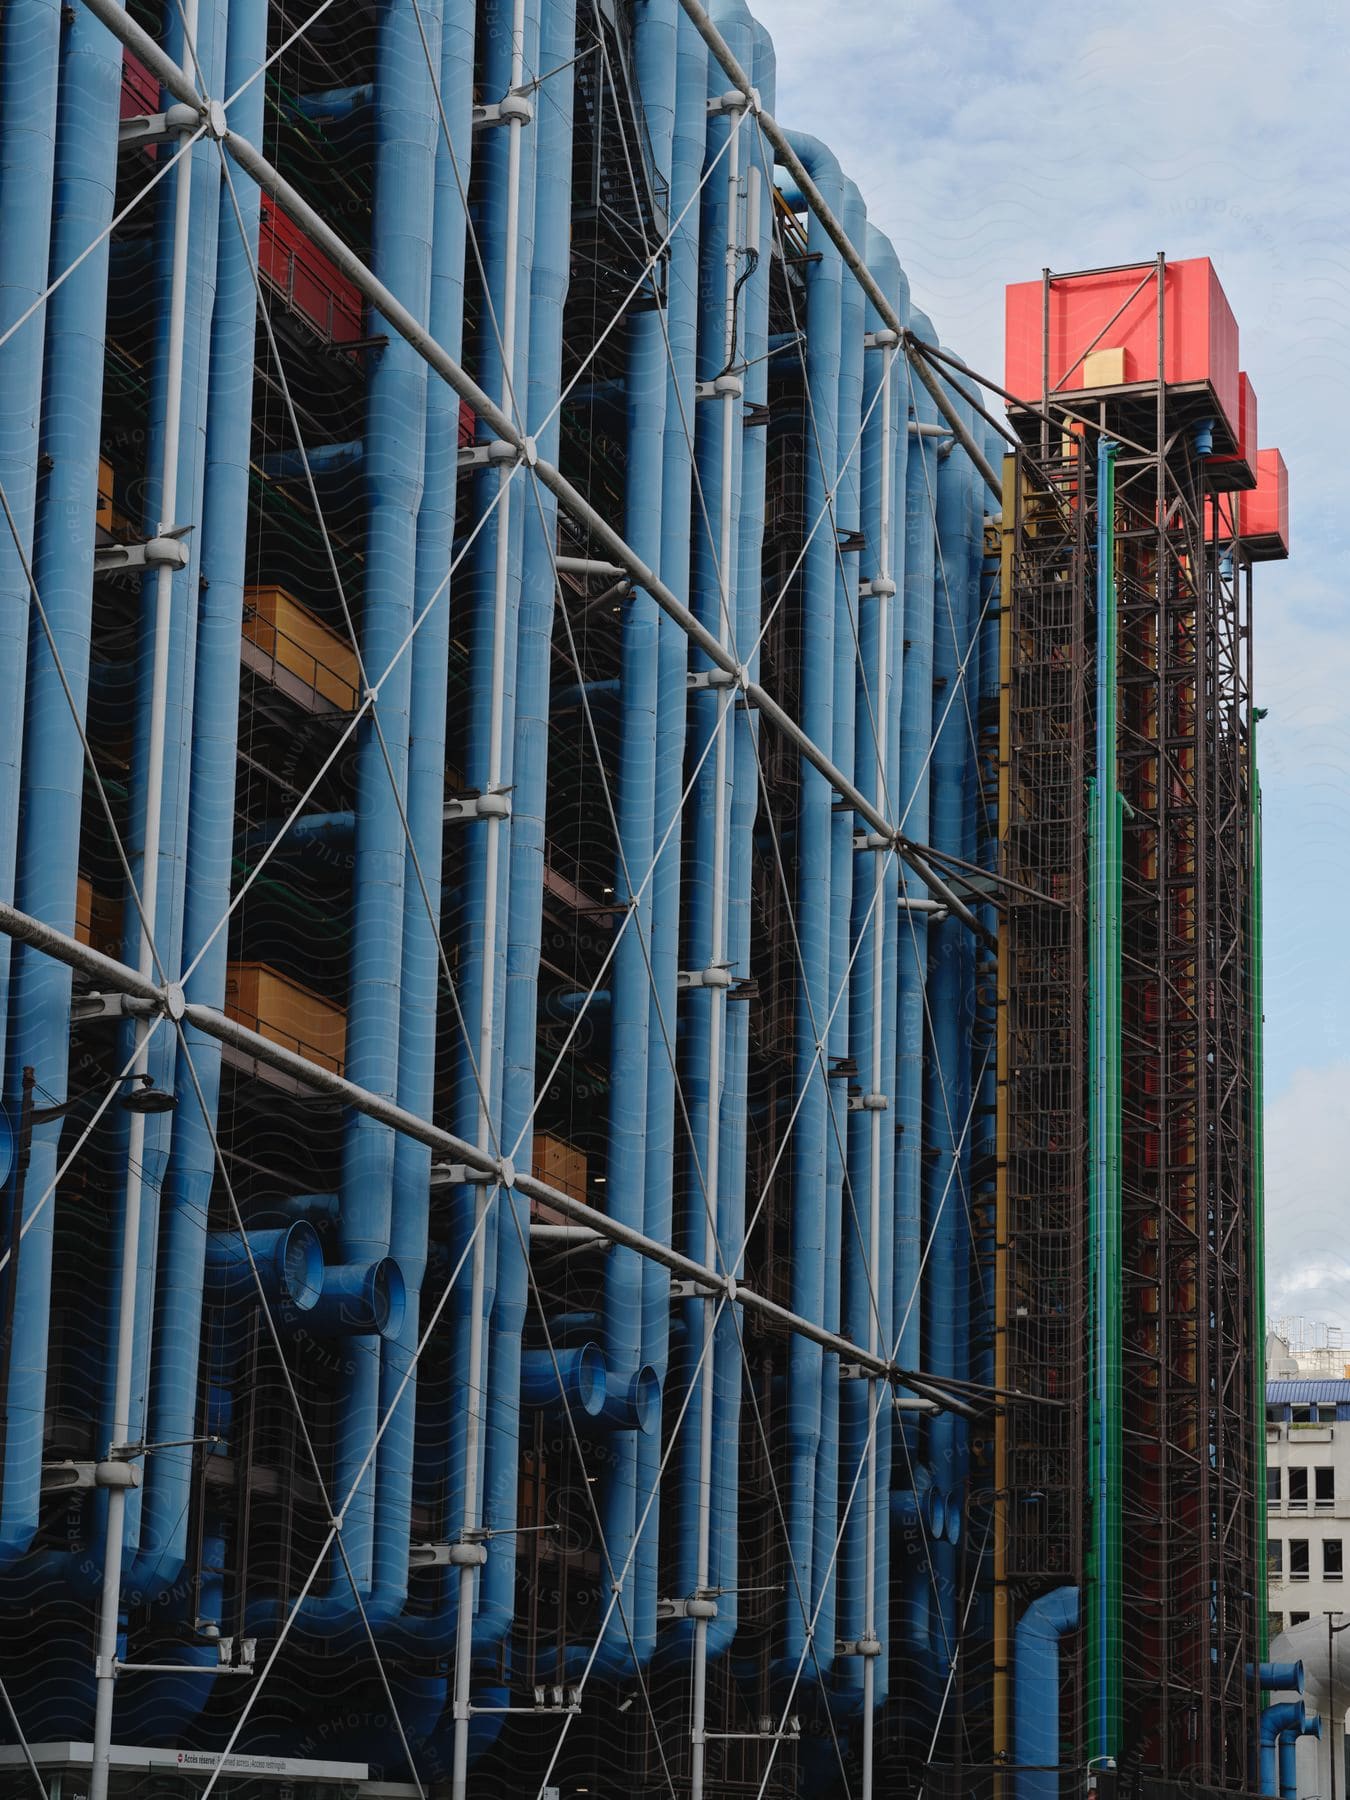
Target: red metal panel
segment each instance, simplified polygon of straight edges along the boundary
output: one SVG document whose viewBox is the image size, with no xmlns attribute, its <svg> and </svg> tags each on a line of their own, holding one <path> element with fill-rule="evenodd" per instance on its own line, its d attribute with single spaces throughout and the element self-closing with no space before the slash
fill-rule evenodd
<svg viewBox="0 0 1350 1800">
<path fill-rule="evenodd" d="M 143 64 L 127 50 L 123 54 L 120 118 L 124 120 L 145 115 L 153 115 L 160 111 L 160 88 L 157 80 Z M 156 160 L 157 146 L 149 143 L 143 147 L 141 154 L 149 160 Z"/>
<path fill-rule="evenodd" d="M 125 119 L 142 115 L 153 115 L 160 110 L 160 88 L 157 80 L 135 56 L 124 50 L 123 57 L 120 118 Z"/>
<path fill-rule="evenodd" d="M 1049 290 L 1049 385 L 1065 393 L 1084 387 L 1082 358 L 1094 349 L 1123 348 L 1127 383 L 1157 380 L 1157 292 L 1151 264 L 1118 270 L 1052 279 Z M 1164 292 L 1165 378 L 1170 384 L 1210 383 L 1225 417 L 1235 429 L 1239 416 L 1237 325 L 1211 262 L 1203 258 L 1166 263 Z M 1014 284 L 1007 289 L 1005 385 L 1016 395 L 1034 403 L 1042 394 L 1043 315 L 1044 295 L 1041 281 Z"/>
<path fill-rule="evenodd" d="M 264 194 L 259 244 L 260 273 L 278 292 L 291 309 L 307 319 L 323 337 L 336 344 L 353 343 L 363 336 L 363 310 L 359 291 L 287 215 Z"/>
<path fill-rule="evenodd" d="M 1238 377 L 1238 417 L 1236 421 L 1238 452 L 1233 456 L 1217 456 L 1209 460 L 1215 464 L 1228 465 L 1241 462 L 1249 464 L 1254 472 L 1258 443 L 1258 413 L 1257 398 L 1246 371 L 1240 371 Z"/>
<path fill-rule="evenodd" d="M 1262 449 L 1257 452 L 1257 487 L 1239 497 L 1239 514 L 1244 549 L 1258 561 L 1286 557 L 1289 552 L 1288 472 L 1279 449 Z"/>
</svg>

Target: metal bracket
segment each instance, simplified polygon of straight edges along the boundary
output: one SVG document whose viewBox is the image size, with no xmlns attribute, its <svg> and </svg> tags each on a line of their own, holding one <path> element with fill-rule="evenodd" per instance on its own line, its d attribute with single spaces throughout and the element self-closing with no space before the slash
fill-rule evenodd
<svg viewBox="0 0 1350 1800">
<path fill-rule="evenodd" d="M 689 671 L 687 675 L 687 689 L 692 690 L 712 690 L 732 688 L 738 686 L 738 676 L 732 672 L 719 668 L 714 668 L 709 670 Z"/>
<path fill-rule="evenodd" d="M 523 94 L 510 92 L 498 103 L 473 106 L 473 128 L 511 124 L 527 125 L 533 121 L 534 110 L 532 102 Z"/>
<path fill-rule="evenodd" d="M 696 1299 L 707 1299 L 717 1296 L 722 1290 L 711 1282 L 703 1283 L 690 1279 L 672 1279 L 670 1290 L 671 1300 Z"/>
<path fill-rule="evenodd" d="M 744 384 L 741 378 L 732 374 L 724 373 L 712 379 L 696 383 L 694 396 L 696 401 L 727 397 L 740 398 L 744 392 Z"/>
<path fill-rule="evenodd" d="M 95 1463 L 90 1461 L 67 1460 L 43 1463 L 41 1474 L 41 1490 L 43 1494 L 87 1491 L 95 1486 Z"/>
<path fill-rule="evenodd" d="M 439 1567 L 477 1567 L 486 1563 L 488 1554 L 485 1544 L 470 1542 L 453 1543 L 426 1543 L 410 1545 L 408 1566 L 420 1569 Z"/>
<path fill-rule="evenodd" d="M 835 1650 L 836 1656 L 860 1656 L 866 1658 L 875 1658 L 881 1654 L 882 1646 L 880 1640 L 874 1636 L 865 1636 L 855 1640 L 837 1640 Z"/>
<path fill-rule="evenodd" d="M 709 116 L 716 116 L 725 112 L 738 112 L 748 107 L 757 117 L 763 108 L 758 88 L 752 88 L 748 96 L 739 89 L 733 89 L 717 96 L 710 97 L 707 102 L 707 112 Z"/>
<path fill-rule="evenodd" d="M 81 1024 L 104 1019 L 113 1019 L 131 1016 L 142 1016 L 143 1006 L 127 995 L 118 993 L 92 993 L 85 995 L 75 995 L 71 1002 L 71 1018 L 73 1024 Z"/>
<path fill-rule="evenodd" d="M 515 445 L 504 439 L 494 439 L 488 442 L 466 445 L 458 450 L 457 466 L 460 470 L 513 464 L 522 453 Z"/>
<path fill-rule="evenodd" d="M 689 1619 L 710 1621 L 718 1617 L 717 1601 L 711 1595 L 700 1593 L 686 1598 L 657 1598 L 657 1616 L 659 1620 Z"/>
<path fill-rule="evenodd" d="M 892 846 L 892 840 L 884 834 L 874 831 L 870 832 L 858 830 L 853 833 L 852 847 L 856 851 L 889 851 Z"/>
<path fill-rule="evenodd" d="M 511 815 L 510 796 L 505 792 L 490 792 L 485 794 L 464 795 L 448 799 L 443 803 L 443 822 L 447 824 L 458 823 L 480 818 L 508 819 Z"/>
<path fill-rule="evenodd" d="M 891 348 L 899 344 L 899 333 L 888 327 L 872 332 L 867 332 L 864 336 L 864 349 Z"/>
<path fill-rule="evenodd" d="M 140 1487 L 142 1479 L 140 1468 L 133 1463 L 113 1457 L 95 1464 L 93 1470 L 93 1483 L 96 1487 L 126 1490 Z"/>
<path fill-rule="evenodd" d="M 747 402 L 743 414 L 742 423 L 745 428 L 754 428 L 767 426 L 771 423 L 772 411 L 770 404 L 757 402 Z"/>
<path fill-rule="evenodd" d="M 438 1186 L 475 1185 L 491 1186 L 498 1181 L 498 1177 L 494 1172 L 478 1169 L 462 1163 L 438 1164 L 433 1170 L 433 1177 L 440 1177 L 432 1183 Z"/>
<path fill-rule="evenodd" d="M 945 438 L 950 439 L 952 435 L 949 426 L 928 422 L 924 422 L 911 419 L 908 423 L 908 431 L 910 435 L 922 437 Z"/>
<path fill-rule="evenodd" d="M 119 151 L 137 148 L 196 131 L 203 122 L 201 111 L 185 103 L 177 103 L 162 113 L 136 115 L 125 120 L 119 125 L 118 140 Z"/>
<path fill-rule="evenodd" d="M 683 991 L 698 988 L 709 988 L 728 989 L 733 985 L 730 964 L 717 964 L 700 971 L 680 971 L 677 976 L 677 991 Z"/>
<path fill-rule="evenodd" d="M 113 543 L 96 547 L 94 553 L 94 572 L 98 574 L 134 569 L 155 568 L 163 566 L 182 569 L 188 565 L 188 546 L 180 540 L 193 528 L 187 525 L 174 527 L 140 543 Z"/>
<path fill-rule="evenodd" d="M 859 597 L 889 598 L 894 597 L 897 592 L 897 585 L 891 578 L 878 576 L 859 583 Z"/>
</svg>

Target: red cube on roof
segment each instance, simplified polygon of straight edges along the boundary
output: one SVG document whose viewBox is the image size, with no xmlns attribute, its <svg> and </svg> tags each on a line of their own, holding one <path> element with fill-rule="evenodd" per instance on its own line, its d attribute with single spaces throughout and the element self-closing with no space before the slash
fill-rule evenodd
<svg viewBox="0 0 1350 1800">
<path fill-rule="evenodd" d="M 1007 288 L 1005 386 L 1027 403 L 1040 402 L 1045 376 L 1042 357 L 1048 353 L 1048 382 L 1052 394 L 1157 381 L 1159 310 L 1154 263 L 1050 278 L 1048 296 L 1041 281 L 1016 284 Z M 1221 435 L 1236 438 L 1240 417 L 1237 324 L 1212 264 L 1206 257 L 1165 263 L 1163 288 L 1164 378 L 1169 385 L 1209 387 L 1222 418 Z"/>
<path fill-rule="evenodd" d="M 1289 555 L 1289 513 L 1287 468 L 1279 449 L 1261 449 L 1256 454 L 1257 483 L 1254 490 L 1239 496 L 1239 517 L 1243 550 L 1254 561 L 1283 559 Z"/>
</svg>

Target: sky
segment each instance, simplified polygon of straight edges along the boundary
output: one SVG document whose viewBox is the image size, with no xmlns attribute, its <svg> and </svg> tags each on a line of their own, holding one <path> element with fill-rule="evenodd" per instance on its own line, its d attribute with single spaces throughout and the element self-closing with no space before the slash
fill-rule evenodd
<svg viewBox="0 0 1350 1800">
<path fill-rule="evenodd" d="M 1211 257 L 1239 322 L 1242 360 L 1258 395 L 1261 446 L 1279 446 L 1290 469 L 1292 559 L 1255 571 L 1256 701 L 1270 710 L 1260 738 L 1265 824 L 1267 1314 L 1350 1328 L 1350 963 L 1345 926 L 1350 894 L 1350 599 L 1343 492 L 1350 399 L 1350 168 L 1345 129 L 1350 10 L 1343 0 L 1139 0 L 1127 7 L 1085 0 L 750 0 L 778 50 L 777 120 L 826 139 L 863 192 L 872 222 L 892 237 L 916 301 L 969 366 L 1002 379 L 1003 288 L 1041 273 L 1153 258 Z"/>
</svg>

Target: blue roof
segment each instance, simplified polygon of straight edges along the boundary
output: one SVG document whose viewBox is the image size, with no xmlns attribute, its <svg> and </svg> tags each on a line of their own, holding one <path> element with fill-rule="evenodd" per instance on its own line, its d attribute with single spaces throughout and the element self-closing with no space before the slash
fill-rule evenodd
<svg viewBox="0 0 1350 1800">
<path fill-rule="evenodd" d="M 1316 1378 L 1305 1378 L 1293 1379 L 1272 1379 L 1267 1382 L 1266 1398 L 1269 1404 L 1304 1404 L 1319 1401 L 1350 1404 L 1350 1379 L 1330 1377 Z"/>
</svg>

